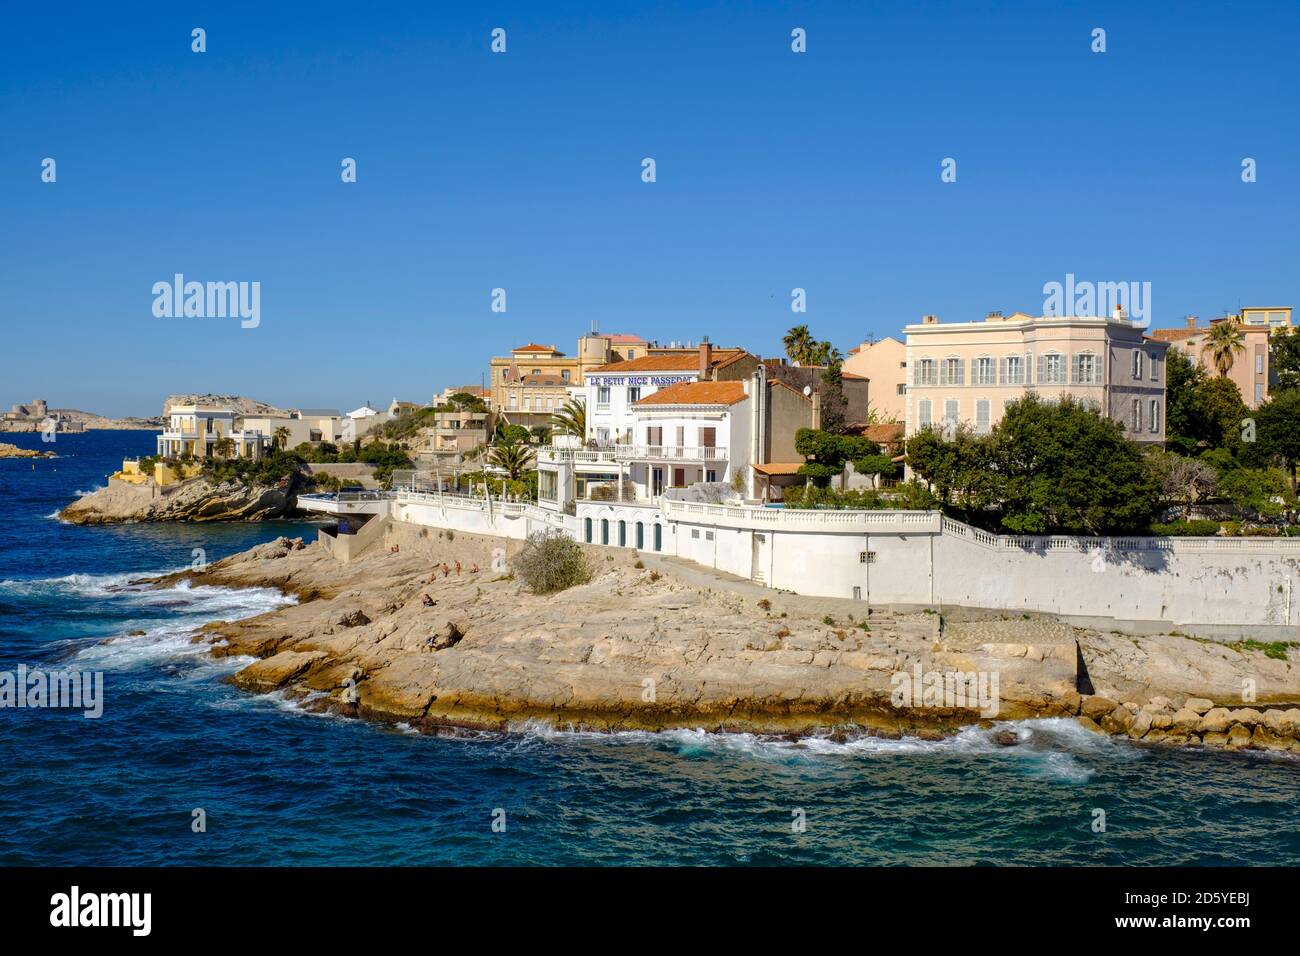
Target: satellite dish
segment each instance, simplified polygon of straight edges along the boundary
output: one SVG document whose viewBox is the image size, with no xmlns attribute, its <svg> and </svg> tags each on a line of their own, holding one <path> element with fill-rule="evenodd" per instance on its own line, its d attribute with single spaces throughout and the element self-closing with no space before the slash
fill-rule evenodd
<svg viewBox="0 0 1300 956">
<path fill-rule="evenodd" d="M 803 389 L 803 394 L 806 396 L 811 396 L 812 390 L 810 385 L 805 385 Z"/>
</svg>

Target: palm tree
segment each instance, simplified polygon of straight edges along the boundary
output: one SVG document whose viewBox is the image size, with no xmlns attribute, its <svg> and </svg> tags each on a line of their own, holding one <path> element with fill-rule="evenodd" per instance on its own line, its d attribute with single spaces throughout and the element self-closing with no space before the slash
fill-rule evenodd
<svg viewBox="0 0 1300 956">
<path fill-rule="evenodd" d="M 1202 354 L 1209 352 L 1220 377 L 1226 377 L 1232 368 L 1236 355 L 1245 352 L 1244 333 L 1239 324 L 1234 319 L 1225 319 L 1211 324 L 1202 346 Z"/>
<path fill-rule="evenodd" d="M 532 461 L 532 451 L 528 446 L 521 443 L 511 442 L 499 442 L 492 446 L 488 459 L 490 464 L 505 471 L 511 480 L 519 480 Z"/>
<path fill-rule="evenodd" d="M 824 341 L 819 343 L 814 343 L 809 349 L 807 361 L 800 364 L 820 366 L 840 365 L 843 361 L 843 355 L 830 341 Z"/>
<path fill-rule="evenodd" d="M 585 436 L 586 431 L 585 422 L 585 403 L 575 398 L 569 400 L 552 415 L 552 425 L 553 433 L 572 436 L 582 440 Z"/>
<path fill-rule="evenodd" d="M 290 429 L 286 426 L 279 426 L 273 430 L 273 438 L 276 444 L 283 450 L 291 433 Z"/>
<path fill-rule="evenodd" d="M 783 344 L 790 360 L 801 365 L 811 364 L 812 351 L 816 344 L 807 326 L 799 325 L 790 329 L 783 339 Z"/>
</svg>

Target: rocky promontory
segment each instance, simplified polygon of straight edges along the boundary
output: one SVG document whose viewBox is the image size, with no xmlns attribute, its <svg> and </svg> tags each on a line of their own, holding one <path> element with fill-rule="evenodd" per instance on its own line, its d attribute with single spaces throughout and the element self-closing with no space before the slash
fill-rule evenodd
<svg viewBox="0 0 1300 956">
<path fill-rule="evenodd" d="M 234 480 L 214 482 L 203 475 L 160 488 L 151 482 L 136 484 L 111 479 L 108 486 L 85 495 L 59 512 L 59 518 L 74 524 L 104 524 L 138 521 L 179 521 L 198 522 L 232 520 L 253 521 L 280 518 L 295 509 L 297 481 L 291 478 L 269 485 Z"/>
<path fill-rule="evenodd" d="M 298 603 L 244 621 L 211 623 L 195 638 L 212 644 L 213 654 L 256 657 L 231 679 L 249 691 L 285 693 L 310 707 L 432 731 L 448 726 L 504 730 L 525 721 L 600 730 L 693 728 L 773 734 L 860 733 L 938 737 L 977 722 L 1066 716 L 1100 732 L 1162 743 L 1300 750 L 1300 672 L 1290 663 L 1256 650 L 1168 635 L 1148 638 L 1083 630 L 1049 619 L 953 619 L 932 612 L 867 609 L 861 603 L 734 587 L 720 577 L 703 586 L 698 572 L 671 559 L 619 549 L 584 546 L 595 573 L 589 582 L 548 597 L 532 594 L 508 568 L 520 542 L 392 524 L 379 545 L 345 565 L 321 544 L 283 538 L 197 570 L 158 580 L 161 587 L 185 578 L 206 585 L 275 587 L 298 597 Z M 899 686 L 953 671 L 998 676 L 997 699 L 991 713 L 974 703 L 921 695 L 899 704 Z M 1241 706 L 1241 689 L 1247 677 L 1258 696 L 1249 708 Z"/>
<path fill-rule="evenodd" d="M 54 451 L 41 451 L 21 448 L 9 443 L 0 443 L 0 459 L 6 458 L 45 459 L 58 457 Z"/>
</svg>

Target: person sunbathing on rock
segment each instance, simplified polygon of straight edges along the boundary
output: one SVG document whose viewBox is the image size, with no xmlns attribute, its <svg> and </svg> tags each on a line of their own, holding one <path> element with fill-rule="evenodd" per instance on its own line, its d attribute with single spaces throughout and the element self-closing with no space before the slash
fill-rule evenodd
<svg viewBox="0 0 1300 956">
<path fill-rule="evenodd" d="M 438 602 L 430 597 L 426 592 L 423 597 L 423 602 L 424 606 L 431 607 L 435 606 Z"/>
</svg>

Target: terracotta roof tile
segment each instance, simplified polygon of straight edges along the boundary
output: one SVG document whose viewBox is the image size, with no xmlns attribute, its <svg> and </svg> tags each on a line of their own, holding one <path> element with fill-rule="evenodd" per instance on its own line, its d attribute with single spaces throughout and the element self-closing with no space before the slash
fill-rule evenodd
<svg viewBox="0 0 1300 956">
<path fill-rule="evenodd" d="M 652 405 L 686 404 L 699 405 L 729 405 L 737 403 L 747 398 L 743 382 L 733 381 L 716 382 L 706 381 L 705 382 L 681 383 L 661 389 L 635 403 L 636 407 Z"/>
<path fill-rule="evenodd" d="M 699 364 L 698 351 L 693 350 L 679 354 L 657 354 L 611 363 L 588 370 L 590 372 L 681 371 L 697 371 Z M 717 366 L 745 354 L 743 349 L 714 349 L 713 354 L 713 365 Z"/>
</svg>

